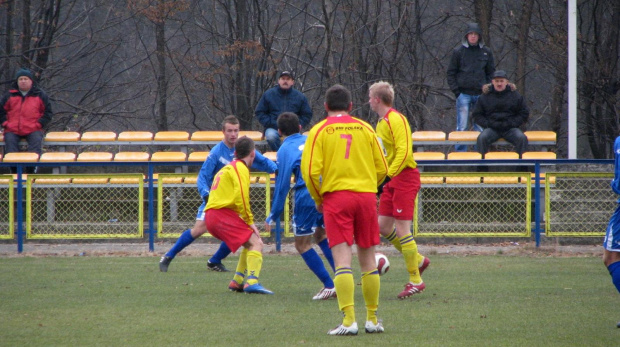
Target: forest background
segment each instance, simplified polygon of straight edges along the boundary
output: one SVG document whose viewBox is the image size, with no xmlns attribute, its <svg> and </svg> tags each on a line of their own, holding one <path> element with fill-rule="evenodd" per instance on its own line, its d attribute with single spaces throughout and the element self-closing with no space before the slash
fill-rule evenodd
<svg viewBox="0 0 620 347">
<path fill-rule="evenodd" d="M 482 28 L 484 40 L 494 53 L 496 68 L 506 70 L 530 106 L 531 114 L 527 130 L 553 130 L 558 134 L 557 157 L 567 157 L 567 0 L 296 0 L 0 0 L 0 90 L 8 89 L 19 67 L 28 67 L 34 71 L 41 87 L 51 96 L 55 115 L 48 130 L 58 131 L 131 130 L 217 130 L 222 119 L 230 113 L 240 117 L 242 130 L 263 130 L 253 117 L 254 108 L 264 91 L 275 84 L 280 70 L 292 70 L 296 76 L 296 87 L 308 97 L 314 113 L 313 124 L 324 117 L 323 97 L 327 88 L 336 83 L 345 84 L 353 93 L 355 115 L 372 123 L 377 121 L 367 105 L 368 86 L 375 81 L 386 80 L 395 85 L 397 96 L 395 107 L 408 117 L 413 130 L 441 130 L 447 132 L 455 130 L 455 99 L 447 85 L 446 71 L 452 51 L 461 43 L 467 22 L 478 22 Z M 620 131 L 620 0 L 578 0 L 578 158 L 611 158 L 613 141 Z"/>
</svg>

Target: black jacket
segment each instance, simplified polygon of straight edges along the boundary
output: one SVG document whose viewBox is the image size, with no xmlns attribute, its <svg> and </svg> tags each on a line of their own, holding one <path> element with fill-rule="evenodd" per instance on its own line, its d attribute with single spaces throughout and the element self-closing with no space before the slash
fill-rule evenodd
<svg viewBox="0 0 620 347">
<path fill-rule="evenodd" d="M 479 98 L 473 110 L 473 116 L 474 122 L 484 128 L 490 128 L 498 132 L 503 132 L 513 128 L 518 128 L 527 122 L 529 115 L 529 110 L 523 97 L 516 91 L 516 87 L 512 84 L 509 84 L 504 91 L 500 92 L 495 91 L 491 84 L 483 87 L 484 92 Z"/>
<path fill-rule="evenodd" d="M 447 71 L 447 78 L 449 86 L 455 96 L 464 93 L 470 95 L 480 95 L 482 86 L 491 81 L 491 76 L 495 70 L 494 59 L 491 50 L 485 46 L 481 36 L 478 45 L 474 46 L 470 46 L 467 40 L 467 33 L 472 32 L 476 32 L 481 35 L 480 28 L 475 24 L 471 23 L 465 32 L 462 44 L 454 50 Z"/>
</svg>

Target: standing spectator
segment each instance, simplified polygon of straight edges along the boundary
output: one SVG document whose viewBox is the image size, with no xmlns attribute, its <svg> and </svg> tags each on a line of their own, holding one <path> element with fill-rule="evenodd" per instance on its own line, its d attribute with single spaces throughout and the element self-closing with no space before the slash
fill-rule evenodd
<svg viewBox="0 0 620 347">
<path fill-rule="evenodd" d="M 479 135 L 477 139 L 477 149 L 484 156 L 488 151 L 490 145 L 501 138 L 511 143 L 516 147 L 516 151 L 520 154 L 526 151 L 528 144 L 528 139 L 519 128 L 527 122 L 529 115 L 529 110 L 523 97 L 517 92 L 515 84 L 509 84 L 506 72 L 502 70 L 496 70 L 493 75 L 492 83 L 484 86 L 483 90 L 484 92 L 477 102 L 473 112 L 473 120 L 484 129 Z"/>
<path fill-rule="evenodd" d="M 318 212 L 301 175 L 300 168 L 302 153 L 307 136 L 300 134 L 301 127 L 297 115 L 290 112 L 280 114 L 277 121 L 279 133 L 286 137 L 277 153 L 277 174 L 270 215 L 266 219 L 267 230 L 270 230 L 270 223 L 279 217 L 284 210 L 285 201 L 291 188 L 291 175 L 295 175 L 295 182 L 293 187 L 294 195 L 294 208 L 293 217 L 295 228 L 294 235 L 295 247 L 308 267 L 323 284 L 323 288 L 314 296 L 312 300 L 325 300 L 336 296 L 334 284 L 321 258 L 312 246 L 313 235 L 316 242 L 322 250 L 324 255 L 334 270 L 333 258 L 325 232 L 322 214 Z"/>
<path fill-rule="evenodd" d="M 211 189 L 212 193 L 205 210 L 205 224 L 212 235 L 222 241 L 234 252 L 243 245 L 243 250 L 240 255 L 235 274 L 228 287 L 231 291 L 261 294 L 273 294 L 273 292 L 263 287 L 258 281 L 263 262 L 262 251 L 263 244 L 258 230 L 255 225 L 250 207 L 249 188 L 250 184 L 249 169 L 253 162 L 256 154 L 254 141 L 244 135 L 235 143 L 235 153 L 236 159 L 221 169 L 216 176 Z"/>
<path fill-rule="evenodd" d="M 449 86 L 456 98 L 457 121 L 456 128 L 457 131 L 464 131 L 469 130 L 468 121 L 470 111 L 475 105 L 482 90 L 483 85 L 490 82 L 491 76 L 495 69 L 493 54 L 489 48 L 485 46 L 481 36 L 481 30 L 477 23 L 469 23 L 465 32 L 462 43 L 458 48 L 454 49 L 447 72 L 447 78 Z M 454 147 L 456 151 L 467 151 L 467 145 L 458 145 Z M 483 130 L 474 122 L 473 126 L 474 130 L 481 131 Z"/>
<path fill-rule="evenodd" d="M 371 109 L 379 115 L 376 132 L 386 150 L 388 166 L 386 182 L 382 185 L 379 206 L 379 214 L 378 221 L 381 235 L 390 241 L 403 255 L 408 273 L 408 281 L 403 291 L 397 295 L 398 299 L 403 299 L 423 291 L 426 287 L 420 275 L 430 263 L 428 259 L 418 253 L 418 248 L 411 232 L 411 227 L 413 216 L 416 196 L 421 186 L 420 175 L 412 153 L 412 140 L 410 126 L 405 116 L 392 108 L 394 97 L 394 89 L 389 83 L 381 81 L 369 86 L 369 104 Z"/>
<path fill-rule="evenodd" d="M 603 244 L 604 248 L 603 261 L 611 276 L 612 282 L 620 294 L 620 199 L 617 207 L 608 224 Z M 616 194 L 620 194 L 620 137 L 617 137 L 614 144 L 614 157 L 615 161 L 614 170 L 614 178 L 611 183 L 611 188 Z M 616 327 L 620 328 L 620 322 L 618 322 Z"/>
<path fill-rule="evenodd" d="M 28 147 L 27 151 L 41 154 L 42 150 L 42 143 L 44 136 L 43 129 L 51 120 L 53 115 L 51 105 L 48 96 L 43 90 L 38 87 L 30 70 L 23 68 L 16 73 L 15 81 L 9 90 L 0 101 L 0 122 L 1 126 L 4 130 L 5 153 L 19 152 L 19 140 L 26 139 L 28 143 Z"/>
<path fill-rule="evenodd" d="M 198 191 L 202 199 L 202 203 L 198 209 L 195 224 L 193 228 L 185 230 L 166 254 L 161 257 L 159 267 L 161 272 L 167 272 L 169 265 L 178 253 L 195 241 L 195 240 L 208 231 L 204 222 L 206 205 L 209 199 L 212 184 L 215 176 L 224 166 L 228 164 L 234 159 L 235 145 L 238 139 L 239 131 L 239 120 L 233 115 L 228 115 L 222 122 L 222 126 L 223 140 L 212 148 L 207 158 L 203 164 L 198 175 L 197 186 Z M 213 256 L 207 261 L 207 269 L 218 272 L 227 272 L 226 267 L 222 264 L 222 260 L 232 252 L 225 243 L 221 243 L 220 246 Z M 270 173 L 274 173 L 277 168 L 274 162 L 263 156 L 257 150 L 251 168 L 260 171 Z"/>
<path fill-rule="evenodd" d="M 347 89 L 339 84 L 327 89 L 325 100 L 327 118 L 314 126 L 309 133 L 302 156 L 302 174 L 310 194 L 315 202 L 318 211 L 324 213 L 326 231 L 335 262 L 336 271 L 334 280 L 339 308 L 345 314 L 341 325 L 327 332 L 331 335 L 356 335 L 358 331 L 354 308 L 354 298 L 355 284 L 351 265 L 353 244 L 357 244 L 357 252 L 361 270 L 361 285 L 366 308 L 366 320 L 365 329 L 367 333 L 382 333 L 384 329 L 376 314 L 379 302 L 380 281 L 375 258 L 375 247 L 380 241 L 376 203 L 377 186 L 384 181 L 387 171 L 387 166 L 382 147 L 370 124 L 348 115 L 352 108 L 351 95 Z"/>
<path fill-rule="evenodd" d="M 260 99 L 255 110 L 255 115 L 263 127 L 266 140 L 273 151 L 277 151 L 281 144 L 280 136 L 277 130 L 277 119 L 280 114 L 284 112 L 292 112 L 298 115 L 302 128 L 310 123 L 312 116 L 312 110 L 305 95 L 294 88 L 295 81 L 294 76 L 290 71 L 282 71 L 279 77 L 277 85 L 267 90 Z"/>
</svg>

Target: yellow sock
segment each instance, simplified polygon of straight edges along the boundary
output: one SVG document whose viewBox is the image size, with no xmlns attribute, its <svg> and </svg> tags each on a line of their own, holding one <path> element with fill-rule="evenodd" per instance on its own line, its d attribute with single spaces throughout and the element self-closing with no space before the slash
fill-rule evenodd
<svg viewBox="0 0 620 347">
<path fill-rule="evenodd" d="M 258 279 L 261 271 L 262 263 L 263 258 L 261 253 L 257 251 L 248 251 L 247 256 L 247 275 L 246 282 L 248 285 L 252 285 L 258 283 Z"/>
<path fill-rule="evenodd" d="M 338 267 L 336 270 L 334 280 L 339 308 L 344 314 L 343 325 L 349 327 L 355 322 L 354 301 L 354 294 L 355 286 L 351 268 L 345 267 Z"/>
<path fill-rule="evenodd" d="M 377 325 L 377 317 L 376 312 L 378 308 L 379 301 L 380 283 L 380 278 L 376 269 L 374 271 L 362 273 L 362 280 L 361 278 L 363 296 L 365 301 L 367 312 L 367 321 L 372 321 L 373 324 Z"/>
<path fill-rule="evenodd" d="M 397 237 L 395 229 L 385 238 L 389 241 L 390 241 L 397 250 L 402 253 L 402 249 L 400 241 L 401 240 Z"/>
<path fill-rule="evenodd" d="M 247 257 L 248 249 L 244 247 L 242 251 L 241 251 L 235 274 L 233 278 L 233 280 L 240 284 L 242 284 L 244 280 L 247 270 Z"/>
<path fill-rule="evenodd" d="M 402 252 L 406 265 L 407 269 L 409 273 L 409 281 L 413 283 L 417 284 L 422 282 L 418 267 L 418 256 L 417 245 L 413 238 L 413 234 L 410 234 L 400 239 L 401 244 L 402 248 Z"/>
</svg>

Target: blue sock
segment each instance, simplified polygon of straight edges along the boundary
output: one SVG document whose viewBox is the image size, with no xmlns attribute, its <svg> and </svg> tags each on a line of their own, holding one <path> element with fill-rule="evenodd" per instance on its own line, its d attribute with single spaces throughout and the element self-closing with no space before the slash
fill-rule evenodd
<svg viewBox="0 0 620 347">
<path fill-rule="evenodd" d="M 301 255 L 307 265 L 311 270 L 321 281 L 326 288 L 334 288 L 334 283 L 324 265 L 322 260 L 316 251 L 312 248 L 302 254 Z"/>
<path fill-rule="evenodd" d="M 211 263 L 216 264 L 220 264 L 224 258 L 226 258 L 231 252 L 231 251 L 228 247 L 223 241 L 220 245 L 220 246 L 216 252 L 208 261 Z"/>
<path fill-rule="evenodd" d="M 195 240 L 191 235 L 191 230 L 187 228 L 181 235 L 173 246 L 166 254 L 166 256 L 173 258 L 181 251 Z"/>
<path fill-rule="evenodd" d="M 610 264 L 608 267 L 609 272 L 612 278 L 612 281 L 620 294 L 620 261 Z"/>
<path fill-rule="evenodd" d="M 321 249 L 324 256 L 330 265 L 334 273 L 335 273 L 335 268 L 334 261 L 331 250 L 329 246 L 327 238 L 326 238 L 320 242 L 318 244 Z"/>
</svg>

